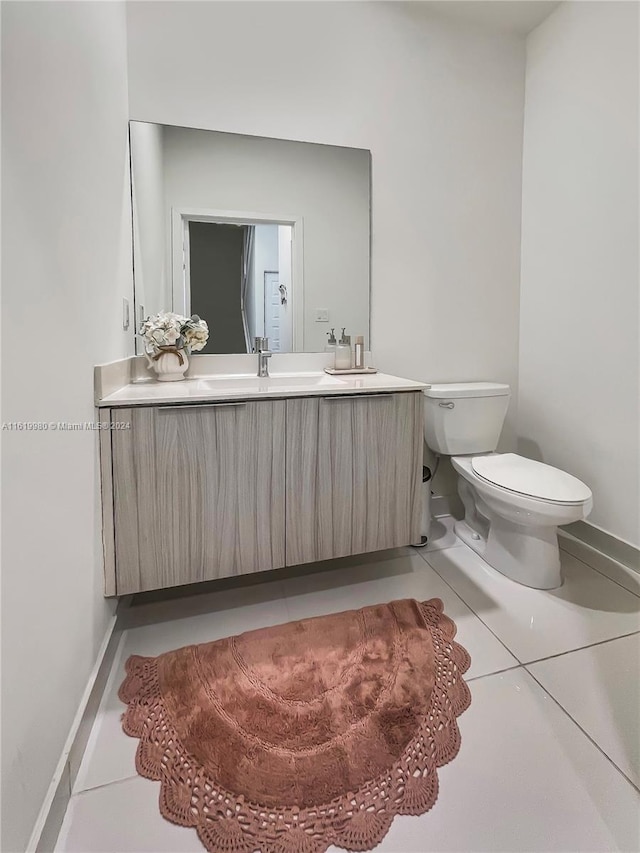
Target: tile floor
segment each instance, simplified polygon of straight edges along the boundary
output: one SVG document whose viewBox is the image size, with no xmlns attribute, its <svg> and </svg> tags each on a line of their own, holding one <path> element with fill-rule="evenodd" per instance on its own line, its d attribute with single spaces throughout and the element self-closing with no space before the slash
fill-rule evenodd
<svg viewBox="0 0 640 853">
<path fill-rule="evenodd" d="M 122 709 L 116 695 L 125 658 L 132 653 L 152 655 L 190 643 L 207 641 L 258 627 L 404 597 L 440 597 L 458 626 L 458 638 L 474 659 L 468 675 L 473 703 L 460 719 L 463 746 L 456 760 L 440 770 L 440 797 L 433 810 L 422 817 L 398 817 L 378 850 L 382 853 L 427 853 L 431 851 L 564 851 L 640 851 L 640 586 L 638 575 L 579 543 L 562 538 L 565 584 L 558 591 L 542 592 L 520 587 L 484 566 L 475 554 L 453 536 L 449 521 L 441 519 L 441 536 L 434 548 L 419 550 L 403 549 L 308 569 L 290 578 L 266 576 L 262 584 L 134 606 L 76 782 L 56 848 L 57 853 L 162 853 L 202 853 L 195 831 L 171 825 L 160 816 L 157 805 L 158 785 L 137 776 L 133 765 L 137 741 L 122 734 L 119 720 Z"/>
</svg>

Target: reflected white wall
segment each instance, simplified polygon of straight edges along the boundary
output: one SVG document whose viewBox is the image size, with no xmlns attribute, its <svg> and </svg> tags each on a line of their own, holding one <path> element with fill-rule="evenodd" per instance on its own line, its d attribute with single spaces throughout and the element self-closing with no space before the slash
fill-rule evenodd
<svg viewBox="0 0 640 853">
<path fill-rule="evenodd" d="M 278 225 L 257 225 L 255 229 L 254 256 L 253 273 L 250 292 L 251 298 L 248 312 L 249 316 L 249 324 L 252 338 L 264 335 L 264 272 L 268 270 L 278 270 Z"/>
<path fill-rule="evenodd" d="M 149 123 L 132 122 L 130 126 L 131 159 L 132 167 L 134 259 L 136 307 L 136 327 L 139 328 L 141 319 L 162 310 L 171 310 L 172 305 L 166 265 L 165 242 L 168 219 L 166 215 L 164 201 L 163 154 L 162 126 Z"/>
<path fill-rule="evenodd" d="M 314 309 L 321 306 L 330 310 L 330 325 L 343 325 L 368 335 L 369 315 L 369 249 L 370 159 L 367 151 L 222 133 L 216 133 L 179 127 L 164 127 L 165 217 L 170 217 L 170 209 L 190 209 L 281 217 L 304 220 L 304 315 L 302 319 L 302 350 L 323 351 L 327 324 L 315 323 Z M 179 274 L 174 263 L 174 276 Z"/>
</svg>

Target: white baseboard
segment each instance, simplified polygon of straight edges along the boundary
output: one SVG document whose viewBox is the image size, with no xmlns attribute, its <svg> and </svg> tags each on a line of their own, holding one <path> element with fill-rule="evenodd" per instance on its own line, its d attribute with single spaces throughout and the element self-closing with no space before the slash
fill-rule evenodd
<svg viewBox="0 0 640 853">
<path fill-rule="evenodd" d="M 567 533 L 609 558 L 636 572 L 640 572 L 640 549 L 628 542 L 617 537 L 586 521 L 579 521 L 559 529 L 561 533 Z"/>
<path fill-rule="evenodd" d="M 26 853 L 52 853 L 71 795 L 72 790 L 113 662 L 123 629 L 119 627 L 119 612 L 130 603 L 128 599 L 120 602 L 117 611 L 110 620 L 99 650 L 95 664 L 92 670 L 72 724 L 61 755 L 27 846 Z"/>
</svg>

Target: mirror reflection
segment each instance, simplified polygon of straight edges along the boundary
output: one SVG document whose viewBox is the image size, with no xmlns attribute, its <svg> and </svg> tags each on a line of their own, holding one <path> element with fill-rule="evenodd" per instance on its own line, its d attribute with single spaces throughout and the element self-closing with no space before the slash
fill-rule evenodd
<svg viewBox="0 0 640 853">
<path fill-rule="evenodd" d="M 268 337 L 273 352 L 323 351 L 332 328 L 365 337 L 365 347 L 369 347 L 370 152 L 363 150 L 238 135 L 131 121 L 131 169 L 134 235 L 135 323 L 163 309 L 204 318 L 212 331 L 204 353 L 251 353 L 255 337 Z"/>
<path fill-rule="evenodd" d="M 289 296 L 291 289 L 292 225 L 275 223 L 235 224 L 185 216 L 182 220 L 182 237 L 185 248 L 183 294 L 186 315 L 196 314 L 204 318 L 215 317 L 216 330 L 215 337 L 210 338 L 202 352 L 232 353 L 251 352 L 255 337 L 268 337 L 272 352 L 290 352 L 293 348 L 293 321 Z"/>
</svg>

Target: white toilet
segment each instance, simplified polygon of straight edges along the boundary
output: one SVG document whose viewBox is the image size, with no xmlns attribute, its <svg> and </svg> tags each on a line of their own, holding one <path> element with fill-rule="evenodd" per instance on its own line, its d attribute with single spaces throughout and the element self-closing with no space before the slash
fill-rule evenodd
<svg viewBox="0 0 640 853">
<path fill-rule="evenodd" d="M 509 403 L 510 389 L 508 385 L 483 382 L 471 383 L 433 385 L 425 391 L 425 440 L 430 449 L 438 454 L 450 456 L 453 466 L 459 475 L 458 488 L 465 510 L 464 520 L 455 523 L 455 533 L 490 565 L 511 579 L 529 587 L 548 589 L 559 587 L 562 582 L 556 527 L 586 518 L 592 509 L 592 491 L 580 480 L 554 467 L 513 454 L 495 452 Z"/>
</svg>

